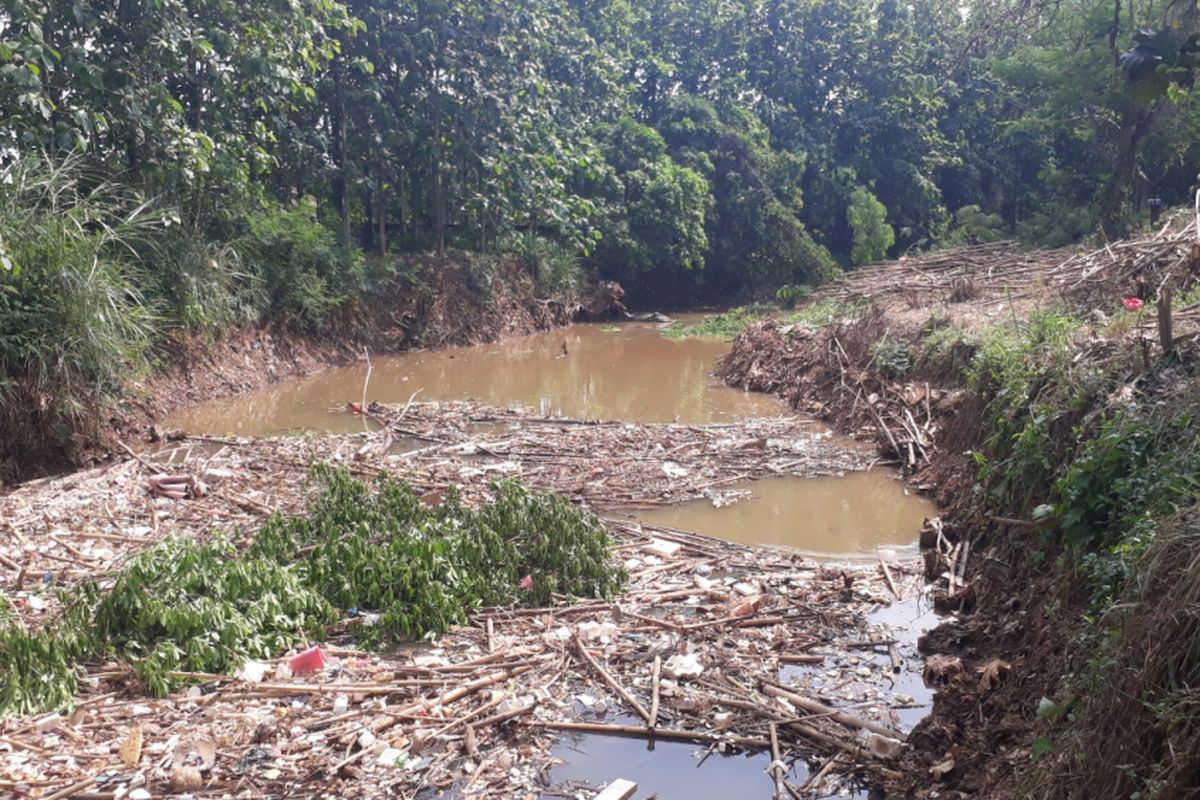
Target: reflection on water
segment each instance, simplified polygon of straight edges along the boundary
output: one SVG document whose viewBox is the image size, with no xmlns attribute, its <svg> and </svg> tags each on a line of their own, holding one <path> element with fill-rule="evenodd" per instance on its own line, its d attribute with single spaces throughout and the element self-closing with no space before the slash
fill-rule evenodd
<svg viewBox="0 0 1200 800">
<path fill-rule="evenodd" d="M 664 741 L 650 742 L 639 739 L 597 734 L 564 737 L 553 754 L 566 762 L 554 768 L 551 774 L 551 784 L 560 786 L 569 782 L 586 782 L 594 786 L 623 778 L 639 784 L 635 798 L 698 800 L 730 800 L 734 798 L 768 798 L 774 793 L 773 777 L 765 771 L 772 761 L 768 753 L 729 756 L 713 755 L 700 764 L 708 745 Z M 808 775 L 805 763 L 798 759 L 787 777 L 792 783 L 802 784 Z"/>
<path fill-rule="evenodd" d="M 654 422 L 708 423 L 779 414 L 784 407 L 770 396 L 746 393 L 721 385 L 708 376 L 717 358 L 728 351 L 728 343 L 698 339 L 674 341 L 661 337 L 655 324 L 636 323 L 613 326 L 585 324 L 491 345 L 405 354 L 375 359 L 368 394 L 370 401 L 404 403 L 419 389 L 418 400 L 449 400 L 474 399 L 497 405 L 521 404 L 569 417 Z M 367 366 L 363 363 L 268 387 L 261 391 L 184 410 L 165 421 L 164 425 L 202 434 L 266 435 L 298 429 L 344 432 L 363 431 L 364 421 L 336 409 L 360 400 Z"/>
<path fill-rule="evenodd" d="M 903 484 L 885 471 L 875 471 L 836 477 L 803 478 L 785 477 L 767 479 L 734 487 L 751 491 L 753 496 L 718 510 L 706 499 L 639 513 L 638 518 L 644 523 L 690 531 L 751 545 L 780 545 L 820 554 L 840 555 L 871 552 L 878 546 L 908 546 L 916 540 L 925 519 L 937 514 L 934 504 L 907 491 Z"/>
</svg>

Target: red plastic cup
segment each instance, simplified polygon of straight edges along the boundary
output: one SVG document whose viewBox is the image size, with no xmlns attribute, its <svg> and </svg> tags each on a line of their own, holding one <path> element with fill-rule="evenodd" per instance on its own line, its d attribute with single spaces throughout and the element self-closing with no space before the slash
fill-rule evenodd
<svg viewBox="0 0 1200 800">
<path fill-rule="evenodd" d="M 323 669 L 325 662 L 325 655 L 319 646 L 313 646 L 289 659 L 288 665 L 293 674 L 302 674 Z"/>
</svg>

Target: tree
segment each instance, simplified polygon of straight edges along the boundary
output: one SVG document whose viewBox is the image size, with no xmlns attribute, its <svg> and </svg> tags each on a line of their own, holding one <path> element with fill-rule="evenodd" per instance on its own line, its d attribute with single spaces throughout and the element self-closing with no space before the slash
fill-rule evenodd
<svg viewBox="0 0 1200 800">
<path fill-rule="evenodd" d="M 849 223 L 853 231 L 854 241 L 851 255 L 855 264 L 867 263 L 883 259 L 895 241 L 894 229 L 886 223 L 887 209 L 866 187 L 858 187 L 853 191 L 847 213 Z"/>
</svg>

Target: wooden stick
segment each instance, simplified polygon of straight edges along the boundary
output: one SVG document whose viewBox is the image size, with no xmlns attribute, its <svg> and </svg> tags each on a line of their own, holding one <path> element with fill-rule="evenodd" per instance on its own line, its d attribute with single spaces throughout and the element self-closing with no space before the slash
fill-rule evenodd
<svg viewBox="0 0 1200 800">
<path fill-rule="evenodd" d="M 422 709 L 429 705 L 438 705 L 443 706 L 451 704 L 485 688 L 510 679 L 531 670 L 531 666 L 526 665 L 480 678 L 448 692 L 431 701 L 416 701 L 399 709 L 389 718 L 384 718 L 377 720 L 371 725 L 371 729 L 377 734 L 398 724 L 401 715 L 411 713 Z M 347 686 L 341 686 L 341 691 L 347 691 Z M 356 688 L 348 690 L 357 692 Z"/>
<path fill-rule="evenodd" d="M 656 728 L 659 708 L 660 696 L 661 657 L 656 655 L 653 663 L 652 672 L 652 697 L 648 727 L 652 730 Z"/>
<path fill-rule="evenodd" d="M 773 684 L 764 682 L 763 691 L 767 695 L 784 699 L 796 707 L 818 714 L 824 715 L 848 727 L 866 730 L 894 739 L 904 739 L 903 734 L 873 721 L 864 719 L 830 707 Z"/>
<path fill-rule="evenodd" d="M 127 445 L 118 439 L 117 445 L 128 454 L 152 472 L 157 473 L 162 473 L 162 469 L 151 464 L 135 452 Z M 46 800 L 50 800 L 50 798 L 46 798 Z"/>
<path fill-rule="evenodd" d="M 574 644 L 583 659 L 594 671 L 598 673 L 609 687 L 623 698 L 628 705 L 634 710 L 649 724 L 651 720 L 651 714 L 590 655 L 577 633 L 574 638 Z"/>
<path fill-rule="evenodd" d="M 902 594 L 898 589 L 893 579 L 892 575 L 888 566 L 882 555 L 877 550 L 877 555 L 882 573 L 889 588 L 898 601 L 902 601 L 904 599 Z"/>
<path fill-rule="evenodd" d="M 435 731 L 429 738 L 432 739 L 456 729 L 460 726 L 465 724 L 481 714 L 494 708 L 502 703 L 506 700 L 511 698 L 511 693 L 504 693 L 488 702 L 466 715 L 450 723 Z"/>
<path fill-rule="evenodd" d="M 1172 289 L 1163 287 L 1157 304 L 1158 330 L 1161 345 L 1163 349 L 1164 355 L 1169 355 L 1173 352 L 1174 346 L 1172 316 Z"/>
<path fill-rule="evenodd" d="M 798 722 L 789 722 L 783 724 L 811 741 L 816 742 L 846 753 L 858 760 L 879 760 L 870 750 L 854 742 L 849 742 Z M 887 769 L 877 765 L 873 768 L 888 777 L 898 777 L 902 774 L 895 770 Z"/>
<path fill-rule="evenodd" d="M 780 663 L 785 663 L 812 664 L 823 663 L 826 657 L 819 654 L 781 654 L 777 657 Z"/>
<path fill-rule="evenodd" d="M 841 754 L 836 754 L 826 762 L 824 766 L 814 775 L 810 776 L 800 788 L 801 792 L 817 788 L 841 757 Z"/>
<path fill-rule="evenodd" d="M 966 585 L 965 579 L 967 567 L 967 562 L 969 557 L 971 546 L 971 539 L 965 539 L 960 553 L 960 557 L 956 565 L 958 570 L 957 582 L 961 585 Z"/>
<path fill-rule="evenodd" d="M 472 724 L 476 728 L 481 728 L 488 727 L 506 721 L 515 717 L 527 714 L 533 711 L 536 706 L 536 701 L 531 701 L 513 709 L 495 714 Z"/>
<path fill-rule="evenodd" d="M 43 800 L 60 800 L 68 797 L 94 785 L 98 781 L 98 776 L 92 776 L 70 785 L 50 795 L 46 796 Z"/>
<path fill-rule="evenodd" d="M 364 346 L 363 351 L 364 358 L 366 359 L 368 369 L 365 376 L 362 393 L 361 409 L 364 413 L 367 408 L 367 401 L 369 381 L 372 373 L 373 368 L 367 347 Z"/>
<path fill-rule="evenodd" d="M 785 779 L 784 768 L 781 758 L 778 735 L 777 723 L 773 721 L 769 723 L 770 740 L 772 755 L 772 761 L 771 768 L 774 776 L 775 788 L 775 800 L 780 800 L 784 797 L 785 793 L 784 783 Z"/>
</svg>

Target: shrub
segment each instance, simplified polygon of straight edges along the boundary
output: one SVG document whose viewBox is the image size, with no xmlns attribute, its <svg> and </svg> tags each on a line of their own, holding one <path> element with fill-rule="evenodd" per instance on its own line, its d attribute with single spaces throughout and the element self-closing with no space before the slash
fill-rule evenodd
<svg viewBox="0 0 1200 800">
<path fill-rule="evenodd" d="M 884 375 L 892 379 L 900 379 L 906 376 L 912 369 L 914 365 L 914 355 L 912 347 L 907 341 L 901 340 L 884 341 L 874 343 L 871 348 L 871 364 Z"/>
<path fill-rule="evenodd" d="M 171 323 L 190 331 L 215 334 L 228 327 L 260 321 L 270 304 L 263 279 L 247 270 L 238 251 L 231 245 L 210 243 L 188 233 L 165 238 L 152 249 L 159 262 L 155 295 L 163 302 L 163 313 Z"/>
<path fill-rule="evenodd" d="M 138 289 L 139 250 L 150 233 L 163 225 L 163 219 L 133 195 L 88 173 L 76 157 L 56 162 L 41 156 L 26 156 L 0 174 L 0 410 L 0 431 L 22 431 L 29 436 L 28 415 L 36 413 L 57 445 L 65 447 L 75 434 L 92 431 L 101 408 L 112 399 L 127 374 L 143 364 L 154 322 Z"/>
<path fill-rule="evenodd" d="M 326 326 L 332 313 L 358 288 L 362 271 L 362 257 L 358 249 L 339 243 L 335 234 L 316 220 L 314 201 L 304 198 L 289 209 L 267 207 L 249 218 L 249 230 L 234 242 L 233 246 L 253 272 L 262 280 L 270 312 L 303 329 L 318 330 Z"/>
<path fill-rule="evenodd" d="M 847 218 L 853 232 L 852 259 L 855 264 L 862 264 L 883 259 L 895 241 L 895 233 L 892 227 L 886 223 L 887 209 L 866 187 L 858 187 L 851 194 L 850 201 L 847 211 Z"/>
<path fill-rule="evenodd" d="M 776 297 L 782 308 L 790 310 L 794 308 L 798 301 L 805 299 L 811 295 L 812 291 L 811 287 L 804 285 L 787 284 L 779 288 L 776 292 Z"/>
<path fill-rule="evenodd" d="M 939 247 L 955 247 L 999 241 L 1005 237 L 1004 223 L 1000 215 L 984 213 L 979 205 L 967 205 L 960 208 L 954 213 L 950 227 L 937 243 Z"/>
<path fill-rule="evenodd" d="M 579 260 L 573 248 L 531 232 L 521 232 L 510 237 L 501 247 L 517 255 L 534 280 L 538 293 L 544 296 L 559 294 L 572 294 L 578 290 L 582 282 L 582 274 Z"/>
</svg>

